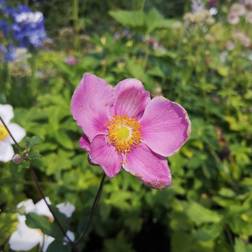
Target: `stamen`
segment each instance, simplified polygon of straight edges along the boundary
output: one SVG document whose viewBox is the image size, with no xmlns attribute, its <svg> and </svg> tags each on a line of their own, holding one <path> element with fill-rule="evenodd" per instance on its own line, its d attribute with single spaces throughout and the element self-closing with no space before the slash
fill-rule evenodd
<svg viewBox="0 0 252 252">
<path fill-rule="evenodd" d="M 0 125 L 0 141 L 2 141 L 8 137 L 9 135 L 9 134 L 7 130 L 4 126 L 5 125 Z"/>
<path fill-rule="evenodd" d="M 108 125 L 108 136 L 111 143 L 115 147 L 118 152 L 125 153 L 129 152 L 131 150 L 132 146 L 136 145 L 140 143 L 141 136 L 140 131 L 141 127 L 139 122 L 135 119 L 134 118 L 130 118 L 127 116 L 114 116 Z"/>
</svg>

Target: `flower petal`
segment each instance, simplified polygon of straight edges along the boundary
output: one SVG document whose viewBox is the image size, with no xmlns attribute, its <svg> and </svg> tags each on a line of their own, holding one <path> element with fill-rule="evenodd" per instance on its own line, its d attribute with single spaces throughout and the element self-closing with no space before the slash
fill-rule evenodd
<svg viewBox="0 0 252 252">
<path fill-rule="evenodd" d="M 47 235 L 43 235 L 43 240 L 41 244 L 39 245 L 43 246 L 42 251 L 45 252 L 46 252 L 49 246 L 49 245 L 56 239 L 52 237 Z"/>
<path fill-rule="evenodd" d="M 35 208 L 34 212 L 39 215 L 42 215 L 48 217 L 48 218 L 53 220 L 54 218 L 52 214 L 46 204 L 44 200 L 45 199 L 42 199 L 35 204 Z M 48 197 L 46 197 L 47 202 L 50 204 L 51 204 L 51 203 Z"/>
<path fill-rule="evenodd" d="M 112 86 L 108 85 L 106 81 L 92 74 L 85 74 L 79 85 L 76 89 L 73 95 L 71 103 L 71 108 L 72 114 L 77 123 L 83 130 L 88 139 L 92 141 L 95 136 L 99 134 L 103 134 L 106 130 L 106 124 L 109 118 L 110 110 L 112 105 L 113 99 L 113 90 Z"/>
<path fill-rule="evenodd" d="M 1 141 L 0 142 L 0 162 L 7 162 L 11 161 L 12 157 L 14 156 L 14 152 L 13 148 L 9 142 Z"/>
<path fill-rule="evenodd" d="M 127 154 L 125 162 L 123 165 L 124 169 L 133 175 L 140 178 L 145 184 L 149 185 L 154 188 L 160 189 L 167 186 L 171 185 L 171 176 L 167 161 L 163 157 L 159 156 L 154 153 L 144 144 L 138 144 L 132 151 Z"/>
<path fill-rule="evenodd" d="M 66 217 L 70 218 L 75 210 L 75 206 L 72 204 L 68 202 L 64 202 L 59 204 L 58 203 L 57 207 L 61 213 L 63 213 Z"/>
<path fill-rule="evenodd" d="M 114 111 L 116 115 L 127 115 L 130 117 L 138 118 L 139 119 L 142 115 L 147 104 L 150 100 L 150 96 L 149 92 L 145 90 L 143 85 L 139 80 L 135 79 L 125 79 L 117 84 L 115 91 L 115 96 Z"/>
<path fill-rule="evenodd" d="M 27 200 L 20 202 L 17 206 L 18 209 L 23 210 L 24 213 L 29 213 L 34 211 L 35 210 L 35 206 L 32 200 L 33 199 L 27 199 Z"/>
<path fill-rule="evenodd" d="M 25 137 L 26 133 L 26 132 L 22 127 L 17 124 L 13 123 L 9 123 L 11 124 L 8 124 L 8 127 L 11 133 L 15 139 L 18 143 Z M 9 137 L 12 144 L 14 144 L 12 139 Z"/>
<path fill-rule="evenodd" d="M 100 135 L 95 138 L 91 144 L 90 159 L 92 163 L 100 165 L 108 177 L 112 177 L 114 176 L 120 171 L 122 162 L 122 158 L 121 156 L 116 150 L 113 146 L 106 141 L 106 137 L 104 135 Z"/>
<path fill-rule="evenodd" d="M 5 104 L 7 105 L 1 105 L 0 103 L 0 115 L 6 124 L 8 124 L 13 117 L 14 117 L 13 107 L 11 105 Z"/>
<path fill-rule="evenodd" d="M 11 249 L 15 251 L 26 251 L 30 250 L 37 245 L 41 243 L 43 235 L 42 234 L 39 230 L 30 228 L 24 223 L 26 222 L 20 222 L 18 225 L 17 229 L 11 236 L 9 240 L 9 244 Z"/>
<path fill-rule="evenodd" d="M 84 134 L 80 139 L 79 144 L 80 142 L 80 147 L 84 150 L 89 152 L 90 150 L 90 143 L 88 139 Z"/>
<path fill-rule="evenodd" d="M 66 233 L 66 234 L 71 241 L 74 242 L 75 240 L 75 235 L 72 231 L 68 230 Z M 64 236 L 63 244 L 65 245 L 69 243 L 69 240 L 65 237 Z"/>
<path fill-rule="evenodd" d="M 190 121 L 186 111 L 183 107 L 176 103 L 168 100 L 163 97 L 155 97 L 147 106 L 143 116 L 140 121 L 142 129 L 142 142 L 143 142 L 156 153 L 163 156 L 169 156 L 173 154 L 185 143 L 189 136 L 191 131 Z"/>
</svg>

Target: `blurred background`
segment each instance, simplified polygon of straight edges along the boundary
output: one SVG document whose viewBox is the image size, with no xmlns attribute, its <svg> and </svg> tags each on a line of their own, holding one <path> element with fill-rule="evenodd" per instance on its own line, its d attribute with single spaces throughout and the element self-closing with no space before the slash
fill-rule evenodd
<svg viewBox="0 0 252 252">
<path fill-rule="evenodd" d="M 84 72 L 92 72 L 114 85 L 121 79 L 132 77 L 140 79 L 153 96 L 162 95 L 183 105 L 187 110 L 192 121 L 192 136 L 181 151 L 168 160 L 172 171 L 173 183 L 171 187 L 161 191 L 149 189 L 128 173 L 122 172 L 112 180 L 107 180 L 89 237 L 80 245 L 81 251 L 103 252 L 146 252 L 154 250 L 160 252 L 246 252 L 252 251 L 252 111 L 252 1 L 206 0 L 131 0 L 127 1 L 111 0 L 26 0 L 22 1 L 0 0 L 0 104 L 11 104 L 14 108 L 15 116 L 14 120 L 24 128 L 28 137 L 38 136 L 41 142 L 32 148 L 41 154 L 41 159 L 35 159 L 33 164 L 44 192 L 54 204 L 67 200 L 77 207 L 71 222 L 71 230 L 78 231 L 85 222 L 102 174 L 101 168 L 90 165 L 86 154 L 79 147 L 79 139 L 81 132 L 70 115 L 70 98 Z M 36 202 L 40 197 L 33 185 L 29 169 L 22 165 L 1 162 L 0 167 L 0 242 L 2 251 L 9 251 L 8 240 L 16 225 L 16 205 L 24 199 L 31 198 Z M 40 251 L 36 247 L 31 251 Z"/>
</svg>

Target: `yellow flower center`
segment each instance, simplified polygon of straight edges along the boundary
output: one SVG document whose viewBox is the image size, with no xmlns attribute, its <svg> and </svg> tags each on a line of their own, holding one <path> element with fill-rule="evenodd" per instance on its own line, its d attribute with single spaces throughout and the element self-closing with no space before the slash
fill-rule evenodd
<svg viewBox="0 0 252 252">
<path fill-rule="evenodd" d="M 8 137 L 9 135 L 9 134 L 5 127 L 3 126 L 5 125 L 0 125 L 0 141 L 2 141 Z"/>
<path fill-rule="evenodd" d="M 126 153 L 130 151 L 132 146 L 140 143 L 141 133 L 140 135 L 140 130 L 141 128 L 139 122 L 133 118 L 129 118 L 128 116 L 114 116 L 108 125 L 108 136 L 111 143 L 116 149 L 117 151 L 122 153 Z"/>
</svg>

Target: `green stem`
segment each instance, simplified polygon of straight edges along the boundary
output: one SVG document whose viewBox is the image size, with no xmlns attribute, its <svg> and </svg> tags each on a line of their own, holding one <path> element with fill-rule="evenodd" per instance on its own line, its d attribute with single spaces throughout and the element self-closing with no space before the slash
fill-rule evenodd
<svg viewBox="0 0 252 252">
<path fill-rule="evenodd" d="M 52 214 L 54 218 L 54 219 L 57 224 L 63 235 L 68 241 L 71 244 L 73 244 L 73 242 L 66 233 L 66 232 L 63 226 L 55 214 L 51 206 L 47 200 L 43 192 L 43 191 L 40 186 L 39 183 L 37 176 L 33 168 L 31 166 L 30 169 L 32 177 L 34 183 L 36 188 L 40 194 L 48 208 Z M 4 121 L 0 115 L 0 120 L 1 122 L 4 126 L 8 132 L 18 150 L 21 151 L 21 147 L 17 142 L 13 135 L 12 134 Z"/>
<path fill-rule="evenodd" d="M 34 53 L 31 58 L 30 62 L 31 68 L 31 83 L 30 81 L 31 85 L 32 93 L 34 97 L 36 96 L 37 88 L 36 78 L 37 64 L 36 55 L 37 57 L 36 53 Z"/>
<path fill-rule="evenodd" d="M 145 0 L 142 0 L 140 10 L 143 11 L 144 11 L 145 4 Z"/>
<path fill-rule="evenodd" d="M 52 214 L 54 218 L 54 219 L 63 235 L 68 241 L 71 244 L 73 244 L 73 242 L 69 237 L 66 232 L 66 231 L 61 223 L 54 212 L 51 206 L 47 200 L 39 184 L 37 176 L 33 168 L 30 167 L 31 174 L 36 188 L 40 194 L 45 203 Z"/>
<path fill-rule="evenodd" d="M 0 120 L 3 125 L 7 131 L 14 143 L 18 149 L 21 149 L 20 145 L 19 145 L 12 134 L 4 121 L 0 115 Z"/>
<path fill-rule="evenodd" d="M 97 207 L 101 195 L 105 180 L 107 174 L 103 173 L 98 190 L 97 191 L 96 195 L 91 208 L 87 223 L 83 230 L 80 234 L 78 239 L 74 242 L 70 239 L 65 230 L 63 226 L 55 214 L 53 209 L 47 200 L 39 183 L 38 178 L 36 174 L 34 169 L 30 166 L 30 170 L 32 177 L 32 179 L 36 188 L 40 194 L 48 208 L 52 214 L 56 223 L 58 226 L 63 235 L 73 247 L 73 248 L 83 239 L 85 239 L 91 226 L 95 211 Z M 23 151 L 21 147 L 17 142 L 7 126 L 4 121 L 0 115 L 0 120 L 8 132 L 13 141 L 20 152 Z"/>
<path fill-rule="evenodd" d="M 106 174 L 104 173 L 101 179 L 100 184 L 95 197 L 90 213 L 87 223 L 86 227 L 84 228 L 79 237 L 75 242 L 75 244 L 78 244 L 83 238 L 84 240 L 88 232 L 91 225 L 95 210 L 97 206 L 101 195 L 105 180 L 106 176 Z"/>
<path fill-rule="evenodd" d="M 150 52 L 149 44 L 146 42 L 145 43 L 144 51 L 143 66 L 144 70 L 146 69 L 147 65 Z M 146 33 L 144 37 L 146 39 L 148 35 L 148 33 Z"/>
<path fill-rule="evenodd" d="M 5 74 L 4 81 L 5 79 L 4 84 L 4 90 L 7 95 L 8 95 L 8 94 L 11 89 L 11 77 L 9 67 L 9 63 L 7 62 L 5 63 L 4 64 L 4 72 Z"/>
<path fill-rule="evenodd" d="M 78 49 L 79 47 L 79 0 L 73 0 L 73 9 L 72 11 L 74 26 L 75 35 L 74 42 L 75 49 Z"/>
</svg>

